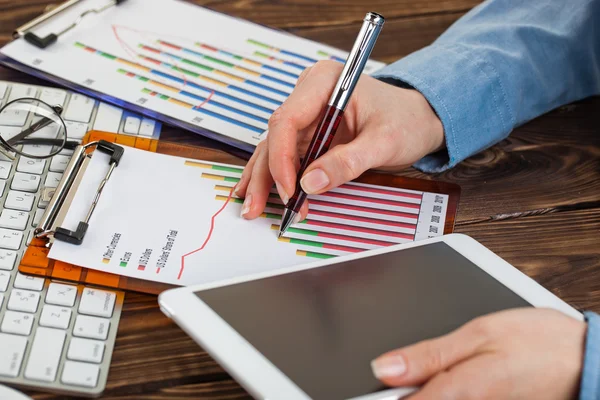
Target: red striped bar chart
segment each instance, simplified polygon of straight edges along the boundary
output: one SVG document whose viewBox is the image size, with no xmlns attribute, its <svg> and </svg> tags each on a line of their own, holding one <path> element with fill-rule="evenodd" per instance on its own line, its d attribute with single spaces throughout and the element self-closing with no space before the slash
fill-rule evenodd
<svg viewBox="0 0 600 400">
<path fill-rule="evenodd" d="M 278 229 L 284 207 L 274 188 L 270 193 L 265 211 L 260 217 L 271 220 L 271 228 L 274 232 L 274 240 L 279 240 L 282 245 L 294 246 L 297 256 L 324 259 L 442 235 L 447 212 L 448 196 L 443 194 L 417 191 L 352 182 L 341 186 L 323 194 L 309 196 L 309 213 L 305 220 L 292 226 L 282 238 L 277 239 L 275 234 Z M 186 165 L 202 169 L 201 178 L 214 181 L 215 201 L 227 201 L 232 190 L 241 177 L 242 168 L 202 162 L 186 161 Z M 242 199 L 232 195 L 230 205 L 241 209 Z"/>
</svg>

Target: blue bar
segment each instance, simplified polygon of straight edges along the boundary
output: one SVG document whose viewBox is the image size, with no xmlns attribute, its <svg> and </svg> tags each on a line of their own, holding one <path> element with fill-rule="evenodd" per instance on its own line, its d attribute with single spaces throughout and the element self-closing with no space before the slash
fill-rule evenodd
<svg viewBox="0 0 600 400">
<path fill-rule="evenodd" d="M 197 89 L 204 90 L 209 92 L 213 92 L 218 95 L 228 99 L 248 106 L 262 111 L 270 114 L 275 110 L 241 99 L 233 96 L 222 92 L 204 87 L 188 80 L 185 80 L 157 70 L 151 70 L 151 72 L 157 75 L 177 82 L 186 85 L 188 85 Z"/>
<path fill-rule="evenodd" d="M 288 65 L 302 70 L 306 69 L 306 67 L 298 64 L 292 63 L 294 62 L 284 61 L 284 65 Z"/>
<path fill-rule="evenodd" d="M 218 107 L 219 107 L 238 114 L 265 124 L 268 124 L 268 119 L 263 118 L 246 112 L 216 101 L 211 99 L 206 103 Z M 207 100 L 207 98 L 185 91 L 181 90 L 179 93 L 186 96 L 203 102 Z"/>
<path fill-rule="evenodd" d="M 302 59 L 309 62 L 314 63 L 318 62 L 318 60 L 314 59 L 298 54 L 288 51 L 284 50 L 280 50 L 281 53 L 284 54 L 298 58 Z"/>
<path fill-rule="evenodd" d="M 285 81 L 279 80 L 281 79 L 274 78 L 270 76 L 262 74 L 260 77 L 265 79 L 268 80 L 275 82 L 279 84 L 293 88 L 295 87 L 295 85 L 291 83 Z"/>
<path fill-rule="evenodd" d="M 234 119 L 228 117 L 205 109 L 201 108 L 194 107 L 193 110 L 216 118 L 230 123 L 244 128 L 255 132 L 260 134 L 264 133 L 264 129 L 261 129 L 256 127 Z"/>
<path fill-rule="evenodd" d="M 259 98 L 263 100 L 279 106 L 283 103 L 279 101 L 250 91 L 234 85 L 229 85 L 228 88 L 245 94 Z"/>
<path fill-rule="evenodd" d="M 299 77 L 299 75 L 288 72 L 268 65 L 262 65 L 262 68 L 276 72 L 282 74 L 289 76 L 293 78 L 298 79 Z"/>
<path fill-rule="evenodd" d="M 247 79 L 243 82 L 246 83 L 246 84 L 260 88 L 264 90 L 272 92 L 285 97 L 288 97 L 290 93 L 273 88 Z"/>
</svg>

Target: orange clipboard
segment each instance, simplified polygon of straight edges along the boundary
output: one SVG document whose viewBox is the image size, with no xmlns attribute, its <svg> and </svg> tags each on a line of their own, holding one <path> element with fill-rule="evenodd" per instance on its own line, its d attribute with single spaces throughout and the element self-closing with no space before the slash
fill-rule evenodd
<svg viewBox="0 0 600 400">
<path fill-rule="evenodd" d="M 22 258 L 19 267 L 21 273 L 46 277 L 57 280 L 88 284 L 109 288 L 157 295 L 163 291 L 174 287 L 173 285 L 133 278 L 87 268 L 66 263 L 48 258 L 49 248 L 49 240 L 34 237 Z M 153 152 L 193 159 L 225 163 L 231 163 L 231 156 L 221 151 L 146 138 L 129 136 L 97 131 L 91 131 L 83 138 L 83 144 L 101 140 Z M 354 181 L 358 182 L 448 195 L 448 202 L 443 234 L 448 234 L 453 232 L 460 194 L 460 188 L 457 184 L 427 180 L 402 177 L 388 174 L 366 173 Z M 238 160 L 235 164 L 244 165 L 244 161 Z"/>
</svg>

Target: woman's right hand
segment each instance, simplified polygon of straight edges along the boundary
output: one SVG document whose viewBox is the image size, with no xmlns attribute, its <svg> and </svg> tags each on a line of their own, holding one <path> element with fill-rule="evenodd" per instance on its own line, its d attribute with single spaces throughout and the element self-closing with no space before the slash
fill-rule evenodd
<svg viewBox="0 0 600 400">
<path fill-rule="evenodd" d="M 442 124 L 427 101 L 418 91 L 400 88 L 363 75 L 360 79 L 351 97 L 330 150 L 315 161 L 307 168 L 300 182 L 306 194 L 316 194 L 325 192 L 357 177 L 369 169 L 399 170 L 408 167 L 426 155 L 444 148 L 444 137 Z M 241 216 L 253 220 L 263 212 L 271 188 L 274 182 L 284 205 L 294 192 L 300 159 L 304 154 L 343 68 L 342 64 L 331 61 L 323 61 L 305 70 L 300 77 L 294 90 L 285 102 L 274 112 L 269 121 L 269 130 L 267 138 L 259 144 L 244 171 L 236 191 L 237 195 L 245 198 Z M 300 220 L 306 217 L 308 210 L 306 201 L 299 214 Z"/>
</svg>

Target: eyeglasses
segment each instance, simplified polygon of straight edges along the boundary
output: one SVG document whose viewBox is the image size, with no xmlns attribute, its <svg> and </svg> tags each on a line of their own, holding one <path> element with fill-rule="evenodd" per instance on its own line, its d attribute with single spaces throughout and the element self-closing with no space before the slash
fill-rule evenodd
<svg viewBox="0 0 600 400">
<path fill-rule="evenodd" d="M 0 109 L 0 152 L 13 161 L 17 154 L 32 159 L 44 159 L 52 157 L 58 154 L 64 149 L 75 149 L 79 142 L 67 140 L 67 128 L 61 116 L 64 107 L 58 105 L 52 106 L 39 99 L 31 98 L 22 98 L 9 102 Z"/>
</svg>

